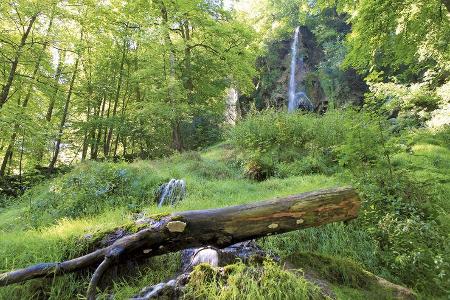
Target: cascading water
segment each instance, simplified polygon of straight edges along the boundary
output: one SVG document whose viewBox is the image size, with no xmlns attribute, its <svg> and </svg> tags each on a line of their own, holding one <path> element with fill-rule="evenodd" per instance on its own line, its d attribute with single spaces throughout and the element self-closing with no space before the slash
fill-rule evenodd
<svg viewBox="0 0 450 300">
<path fill-rule="evenodd" d="M 172 179 L 168 182 L 160 186 L 157 197 L 158 207 L 160 207 L 164 204 L 174 205 L 185 197 L 186 193 L 186 184 L 184 180 Z"/>
<path fill-rule="evenodd" d="M 290 112 L 294 111 L 297 107 L 295 104 L 296 82 L 295 75 L 296 75 L 297 55 L 298 43 L 299 31 L 299 27 L 296 27 L 294 35 L 294 39 L 291 48 L 291 59 L 290 72 L 289 87 L 289 91 L 288 89 L 289 94 L 288 111 Z"/>
<path fill-rule="evenodd" d="M 312 111 L 314 107 L 304 91 L 297 92 L 296 71 L 298 66 L 300 69 L 300 71 L 303 71 L 303 59 L 302 55 L 298 60 L 297 57 L 299 38 L 299 26 L 295 30 L 293 42 L 291 46 L 291 57 L 290 74 L 288 92 L 288 111 L 292 112 L 300 108 Z"/>
</svg>

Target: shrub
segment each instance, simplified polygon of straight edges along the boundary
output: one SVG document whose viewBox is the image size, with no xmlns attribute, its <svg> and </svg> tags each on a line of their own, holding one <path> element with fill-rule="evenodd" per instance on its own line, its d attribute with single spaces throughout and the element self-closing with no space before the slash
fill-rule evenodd
<svg viewBox="0 0 450 300">
<path fill-rule="evenodd" d="M 74 218 L 97 214 L 109 208 L 126 207 L 131 211 L 140 209 L 143 203 L 151 203 L 157 188 L 165 179 L 152 172 L 149 165 L 147 171 L 125 163 L 107 163 L 89 162 L 80 165 L 71 172 L 55 179 L 42 187 L 31 190 L 22 197 L 26 202 L 30 201 L 26 212 L 31 216 L 32 225 L 37 226 L 48 223 L 61 218 Z"/>
<path fill-rule="evenodd" d="M 298 113 L 291 114 L 266 111 L 251 116 L 232 129 L 229 135 L 230 142 L 234 145 L 246 173 L 250 178 L 261 180 L 276 174 L 282 177 L 302 174 L 327 172 L 328 168 L 336 164 L 333 152 L 333 147 L 342 141 L 344 130 L 339 122 L 343 120 L 338 113 L 330 113 L 323 117 L 318 117 L 314 115 Z"/>
</svg>

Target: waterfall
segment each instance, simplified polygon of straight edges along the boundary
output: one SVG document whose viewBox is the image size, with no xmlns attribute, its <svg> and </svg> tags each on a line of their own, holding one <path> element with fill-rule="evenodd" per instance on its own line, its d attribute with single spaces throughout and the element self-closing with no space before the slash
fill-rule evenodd
<svg viewBox="0 0 450 300">
<path fill-rule="evenodd" d="M 288 111 L 292 112 L 300 108 L 306 110 L 313 111 L 314 107 L 311 101 L 307 96 L 305 91 L 297 92 L 296 79 L 296 70 L 298 66 L 301 73 L 303 70 L 303 55 L 298 60 L 297 56 L 299 39 L 299 27 L 295 28 L 294 38 L 291 47 L 291 57 L 290 74 L 288 92 Z"/>
<path fill-rule="evenodd" d="M 296 76 L 297 56 L 298 43 L 299 35 L 299 28 L 298 26 L 295 30 L 293 42 L 291 48 L 291 62 L 290 69 L 289 90 L 289 94 L 288 111 L 290 112 L 294 111 L 297 107 L 296 102 L 295 104 L 296 83 L 295 74 Z"/>
<path fill-rule="evenodd" d="M 186 194 L 186 184 L 184 180 L 171 179 L 169 182 L 164 184 L 160 186 L 157 197 L 158 207 L 160 207 L 164 204 L 169 204 L 173 206 L 184 198 Z"/>
</svg>

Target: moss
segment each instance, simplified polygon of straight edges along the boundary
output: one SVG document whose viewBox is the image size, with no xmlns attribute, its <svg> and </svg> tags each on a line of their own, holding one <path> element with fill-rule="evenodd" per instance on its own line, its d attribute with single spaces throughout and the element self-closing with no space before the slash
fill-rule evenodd
<svg viewBox="0 0 450 300">
<path fill-rule="evenodd" d="M 180 215 L 176 215 L 170 218 L 172 219 L 170 220 L 175 221 L 184 221 L 184 217 Z"/>
<path fill-rule="evenodd" d="M 394 299 L 396 291 L 387 286 L 379 283 L 377 277 L 364 269 L 361 265 L 347 258 L 337 257 L 333 257 L 311 253 L 294 253 L 287 259 L 298 267 L 317 273 L 319 277 L 325 279 L 334 284 L 333 287 L 338 299 L 357 299 L 372 300 Z"/>
<path fill-rule="evenodd" d="M 253 265 L 247 266 L 242 263 L 233 264 L 223 268 L 217 268 L 204 264 L 197 266 L 191 274 L 191 278 L 186 288 L 184 299 L 292 299 L 325 299 L 318 287 L 308 282 L 302 277 L 298 277 L 291 273 L 284 270 L 278 265 L 272 261 L 267 260 L 261 265 Z"/>
<path fill-rule="evenodd" d="M 158 213 L 160 214 L 155 214 L 149 215 L 149 218 L 155 220 L 155 221 L 159 221 L 163 219 L 163 218 L 168 216 L 171 214 L 169 213 Z"/>
<path fill-rule="evenodd" d="M 128 233 L 135 233 L 147 227 L 149 225 L 144 223 L 143 224 L 139 224 L 135 222 L 131 222 L 123 226 L 123 230 L 124 230 Z"/>
<path fill-rule="evenodd" d="M 333 257 L 311 253 L 295 253 L 288 257 L 288 260 L 298 267 L 310 269 L 319 274 L 319 276 L 333 283 L 347 285 L 345 286 L 356 288 L 367 288 L 375 284 L 376 280 L 372 274 L 364 270 L 361 265 L 349 259 L 345 258 Z"/>
<path fill-rule="evenodd" d="M 344 300 L 387 300 L 394 299 L 393 294 L 388 291 L 381 289 L 362 290 L 344 286 L 334 286 L 333 289 L 336 295 L 337 299 Z"/>
</svg>

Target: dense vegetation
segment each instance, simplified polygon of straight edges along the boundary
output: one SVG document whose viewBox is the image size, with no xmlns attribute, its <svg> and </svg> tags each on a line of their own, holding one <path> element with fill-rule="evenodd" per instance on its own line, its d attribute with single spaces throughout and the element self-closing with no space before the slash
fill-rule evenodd
<svg viewBox="0 0 450 300">
<path fill-rule="evenodd" d="M 140 216 L 183 210 L 221 207 L 342 185 L 353 185 L 364 201 L 358 219 L 346 224 L 337 223 L 258 240 L 263 249 L 329 282 L 338 299 L 391 299 L 393 294 L 376 286 L 373 274 L 413 289 L 423 299 L 445 299 L 450 292 L 450 173 L 450 3 L 443 0 L 330 0 L 234 1 L 206 0 L 119 0 L 101 1 L 79 0 L 20 0 L 0 2 L 0 273 L 34 263 L 69 259 L 87 251 L 86 235 L 95 236 L 132 222 Z M 195 269 L 185 295 L 186 299 L 288 299 L 324 299 L 319 290 L 299 272 L 288 272 L 272 260 L 249 266 L 239 263 L 220 270 L 203 265 Z M 313 112 L 285 112 L 286 67 L 292 32 L 301 25 L 306 69 L 305 92 L 325 98 L 329 107 Z M 85 294 L 90 274 L 78 273 L 0 288 L 0 299 L 73 299 Z M 179 253 L 150 259 L 133 274 L 123 274 L 101 297 L 114 294 L 117 299 L 130 297 L 149 284 L 155 284 L 174 275 L 179 269 Z M 158 188 L 172 178 L 184 178 L 187 183 L 187 197 L 174 207 L 155 207 Z M 230 91 L 238 91 L 237 103 L 229 103 Z"/>
</svg>

